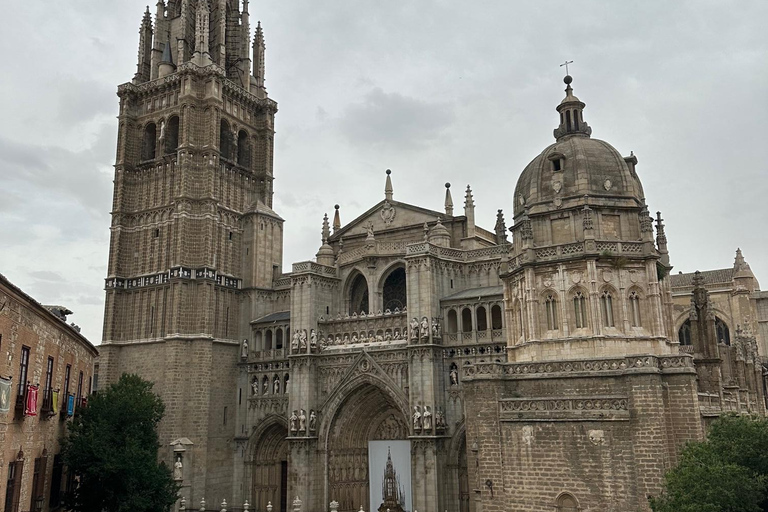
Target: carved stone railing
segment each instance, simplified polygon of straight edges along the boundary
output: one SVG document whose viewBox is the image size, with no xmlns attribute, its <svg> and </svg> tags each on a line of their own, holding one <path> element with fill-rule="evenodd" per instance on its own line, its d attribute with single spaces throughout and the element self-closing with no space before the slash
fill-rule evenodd
<svg viewBox="0 0 768 512">
<path fill-rule="evenodd" d="M 407 340 L 408 325 L 407 311 L 359 316 L 354 315 L 341 318 L 327 319 L 322 318 L 318 321 L 319 343 L 325 349 L 343 346 L 361 345 L 369 343 L 376 343 Z"/>
<path fill-rule="evenodd" d="M 337 272 L 336 268 L 324 265 L 311 261 L 303 261 L 305 262 L 294 263 L 292 266 L 292 274 L 295 275 L 301 273 L 310 272 L 336 278 Z"/>
<path fill-rule="evenodd" d="M 408 256 L 426 254 L 445 259 L 455 260 L 469 262 L 485 259 L 498 259 L 511 250 L 511 245 L 500 245 L 477 249 L 467 250 L 436 246 L 426 242 L 408 244 L 406 253 Z"/>
<path fill-rule="evenodd" d="M 490 341 L 495 341 L 506 342 L 506 333 L 505 329 L 488 329 L 490 330 L 465 332 L 459 333 L 443 333 L 443 340 L 449 344 L 462 343 L 462 344 L 478 342 L 479 343 Z"/>
<path fill-rule="evenodd" d="M 500 359 L 502 362 L 506 360 L 506 345 L 498 343 L 496 344 L 482 344 L 467 346 L 461 346 L 447 347 L 443 349 L 443 357 L 448 359 L 456 357 L 473 357 L 475 356 L 492 358 L 493 360 Z"/>
<path fill-rule="evenodd" d="M 368 256 L 404 256 L 406 253 L 407 242 L 398 242 L 374 241 L 373 243 L 338 253 L 337 262 L 340 266 Z"/>
<path fill-rule="evenodd" d="M 586 251 L 585 242 L 581 241 L 573 243 L 534 247 L 535 261 L 552 261 L 573 256 L 585 255 Z M 645 242 L 607 241 L 596 241 L 595 248 L 597 253 L 608 253 L 612 256 L 640 255 L 644 253 Z M 515 257 L 511 257 L 509 261 L 510 268 L 516 268 L 529 260 L 526 252 Z"/>
<path fill-rule="evenodd" d="M 606 421 L 629 420 L 629 399 L 624 396 L 604 396 L 566 397 L 520 398 L 503 399 L 499 401 L 500 421 L 566 421 L 581 420 Z"/>
<path fill-rule="evenodd" d="M 514 363 L 484 363 L 465 366 L 463 370 L 463 376 L 470 380 L 488 378 L 503 378 L 508 375 L 518 378 L 530 378 L 561 377 L 570 375 L 577 376 L 583 376 L 593 374 L 606 374 L 676 372 L 695 373 L 692 356 L 686 355 L 668 355 L 662 356 L 645 355 L 627 357 L 581 360 Z"/>
<path fill-rule="evenodd" d="M 679 353 L 684 354 L 694 354 L 694 346 L 692 345 L 680 345 L 679 348 Z"/>
<path fill-rule="evenodd" d="M 272 287 L 275 288 L 290 287 L 291 283 L 291 274 L 284 274 L 279 277 L 273 281 Z"/>
</svg>

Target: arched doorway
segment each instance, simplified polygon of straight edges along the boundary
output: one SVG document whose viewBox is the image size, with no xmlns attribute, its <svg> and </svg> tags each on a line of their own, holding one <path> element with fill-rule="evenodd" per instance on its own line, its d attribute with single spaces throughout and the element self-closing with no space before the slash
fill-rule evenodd
<svg viewBox="0 0 768 512">
<path fill-rule="evenodd" d="M 371 504 L 369 497 L 369 475 L 368 442 L 378 440 L 406 440 L 408 436 L 408 423 L 405 419 L 403 413 L 391 397 L 373 384 L 366 383 L 352 391 L 343 401 L 331 423 L 326 437 L 328 464 L 328 500 L 339 501 L 339 512 L 356 512 L 362 507 L 366 510 L 376 510 L 379 504 Z M 380 486 L 381 482 L 373 482 L 373 486 Z"/>
<path fill-rule="evenodd" d="M 253 502 L 254 510 L 265 510 L 270 501 L 273 506 L 273 512 L 288 512 L 287 488 L 288 458 L 289 447 L 286 438 L 288 434 L 286 426 L 279 423 L 275 423 L 268 427 L 258 436 L 253 451 L 251 474 L 251 494 Z"/>
</svg>

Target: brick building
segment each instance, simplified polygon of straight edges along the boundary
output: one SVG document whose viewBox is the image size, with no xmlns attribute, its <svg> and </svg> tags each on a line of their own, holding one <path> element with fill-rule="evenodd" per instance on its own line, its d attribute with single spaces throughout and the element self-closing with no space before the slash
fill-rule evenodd
<svg viewBox="0 0 768 512">
<path fill-rule="evenodd" d="M 60 506 L 63 493 L 71 483 L 59 455 L 59 443 L 65 432 L 67 419 L 72 417 L 74 408 L 85 401 L 93 388 L 93 365 L 98 352 L 94 346 L 80 334 L 79 329 L 66 323 L 66 315 L 72 313 L 61 306 L 43 306 L 0 275 L 0 406 L 0 494 L 5 512 L 57 510 Z"/>
<path fill-rule="evenodd" d="M 501 209 L 492 231 L 476 225 L 474 194 L 468 185 L 456 212 L 448 183 L 442 212 L 396 201 L 393 177 L 387 172 L 382 200 L 343 225 L 340 206 L 324 220 L 316 259 L 282 268 L 283 219 L 272 209 L 274 117 L 278 107 L 264 89 L 264 36 L 259 25 L 252 40 L 247 0 L 171 0 L 158 2 L 154 23 L 148 10 L 141 24 L 138 69 L 133 81 L 119 86 L 120 110 L 104 331 L 99 370 L 104 382 L 114 382 L 122 372 L 137 372 L 154 382 L 168 409 L 160 428 L 163 460 L 181 463 L 180 476 L 187 504 L 221 498 L 286 512 L 289 496 L 300 496 L 307 511 L 321 511 L 334 499 L 343 511 L 379 509 L 384 482 L 373 481 L 376 442 L 407 448 L 406 466 L 393 454 L 393 472 L 410 477 L 397 493 L 405 510 L 646 511 L 645 496 L 659 491 L 664 471 L 672 466 L 684 441 L 702 438 L 706 421 L 725 410 L 764 413 L 759 293 L 756 281 L 732 294 L 740 313 L 726 315 L 699 274 L 687 288 L 675 285 L 662 219 L 649 216 L 634 154 L 624 157 L 608 143 L 593 138 L 568 76 L 554 141 L 520 174 L 512 201 L 513 226 L 508 229 Z M 681 350 L 680 329 L 687 319 L 689 336 Z M 730 327 L 729 343 L 719 342 L 724 323 Z M 743 264 L 733 274 L 745 282 Z"/>
</svg>

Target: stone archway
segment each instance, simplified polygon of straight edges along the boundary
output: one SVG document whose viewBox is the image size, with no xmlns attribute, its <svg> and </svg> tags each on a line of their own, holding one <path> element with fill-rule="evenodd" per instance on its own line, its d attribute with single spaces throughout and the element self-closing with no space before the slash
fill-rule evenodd
<svg viewBox="0 0 768 512">
<path fill-rule="evenodd" d="M 286 440 L 288 433 L 286 426 L 281 423 L 273 423 L 257 434 L 251 464 L 251 493 L 254 510 L 266 510 L 268 503 L 272 503 L 274 512 L 288 512 L 287 487 L 288 458 L 289 446 Z"/>
<path fill-rule="evenodd" d="M 326 436 L 327 459 L 328 499 L 339 501 L 339 512 L 355 512 L 362 506 L 364 510 L 372 510 L 369 501 L 368 440 L 405 440 L 408 436 L 408 423 L 400 410 L 390 396 L 373 384 L 365 383 L 350 392 L 337 410 Z"/>
</svg>

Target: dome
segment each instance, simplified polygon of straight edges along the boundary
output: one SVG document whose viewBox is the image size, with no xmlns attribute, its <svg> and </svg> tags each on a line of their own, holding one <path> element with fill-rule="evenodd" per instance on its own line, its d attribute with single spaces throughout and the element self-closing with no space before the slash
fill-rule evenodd
<svg viewBox="0 0 768 512">
<path fill-rule="evenodd" d="M 515 189 L 514 206 L 514 216 L 518 217 L 528 209 L 532 214 L 584 204 L 586 195 L 590 205 L 598 205 L 620 207 L 639 207 L 643 202 L 644 194 L 635 170 L 637 160 L 634 156 L 624 157 L 608 143 L 590 137 L 592 130 L 583 118 L 584 103 L 573 95 L 570 77 L 566 77 L 566 96 L 557 107 L 561 123 L 554 131 L 556 142 L 548 147 L 528 164 L 520 176 Z"/>
<path fill-rule="evenodd" d="M 520 176 L 515 189 L 515 198 L 514 213 L 515 217 L 523 213 L 527 206 L 533 211 L 566 207 L 572 202 L 580 201 L 582 205 L 585 194 L 590 197 L 590 204 L 606 204 L 618 201 L 617 206 L 635 207 L 640 205 L 644 196 L 642 186 L 634 170 L 633 156 L 626 159 L 614 148 L 606 142 L 584 136 L 574 135 L 562 139 L 548 147 L 528 164 Z"/>
</svg>

